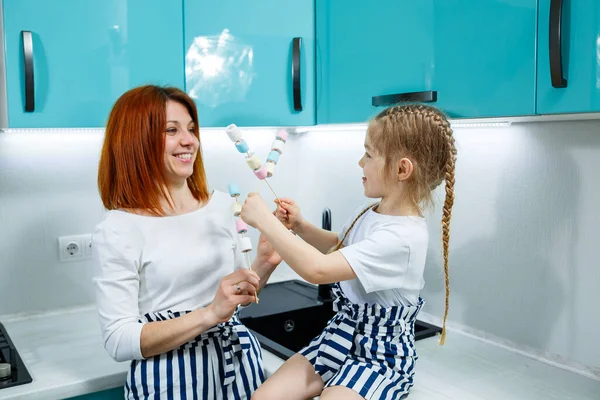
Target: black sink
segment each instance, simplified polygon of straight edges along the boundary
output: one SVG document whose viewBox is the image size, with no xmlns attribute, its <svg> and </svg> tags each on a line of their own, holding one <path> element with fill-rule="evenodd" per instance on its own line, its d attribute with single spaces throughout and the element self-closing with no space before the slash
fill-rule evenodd
<svg viewBox="0 0 600 400">
<path fill-rule="evenodd" d="M 321 301 L 319 296 L 317 287 L 298 280 L 291 280 L 267 285 L 260 294 L 260 303 L 251 305 L 240 311 L 240 319 L 257 337 L 262 347 L 266 350 L 286 360 L 307 345 L 315 337 L 319 335 L 329 320 L 334 314 L 332 301 Z M 441 331 L 439 327 L 418 320 L 415 324 L 415 339 L 418 340 L 430 337 Z"/>
</svg>

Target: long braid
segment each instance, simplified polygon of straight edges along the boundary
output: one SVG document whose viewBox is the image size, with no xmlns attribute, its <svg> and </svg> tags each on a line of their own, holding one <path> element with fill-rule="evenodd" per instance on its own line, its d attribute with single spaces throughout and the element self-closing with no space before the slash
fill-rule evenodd
<svg viewBox="0 0 600 400">
<path fill-rule="evenodd" d="M 449 269 L 448 265 L 449 257 L 450 223 L 454 198 L 455 171 L 456 151 L 452 131 L 447 121 L 438 117 L 434 119 L 439 124 L 447 142 L 448 149 L 447 160 L 445 167 L 445 198 L 442 219 L 442 237 L 445 283 L 445 307 L 440 345 L 445 344 L 446 330 L 446 323 L 449 310 L 449 296 L 450 292 L 449 285 Z"/>
<path fill-rule="evenodd" d="M 328 253 L 331 253 L 337 251 L 341 248 L 342 248 L 343 244 L 344 241 L 356 223 L 368 210 L 372 209 L 378 205 L 380 203 L 376 203 L 370 205 L 366 208 L 359 214 L 357 216 L 351 224 L 344 234 L 342 238 L 335 246 L 330 249 Z"/>
</svg>

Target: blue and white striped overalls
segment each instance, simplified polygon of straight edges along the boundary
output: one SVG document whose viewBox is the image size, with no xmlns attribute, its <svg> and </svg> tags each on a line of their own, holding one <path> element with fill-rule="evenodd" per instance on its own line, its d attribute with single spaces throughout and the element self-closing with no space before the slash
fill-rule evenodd
<svg viewBox="0 0 600 400">
<path fill-rule="evenodd" d="M 228 322 L 217 325 L 177 349 L 146 359 L 132 361 L 125 386 L 125 398 L 130 399 L 194 399 L 211 400 L 250 399 L 251 395 L 265 379 L 261 351 L 258 341 L 239 320 L 236 313 Z M 189 312 L 174 312 L 169 311 L 162 313 L 144 314 L 145 321 L 150 322 L 176 318 Z"/>
<path fill-rule="evenodd" d="M 366 399 L 400 399 L 407 395 L 413 384 L 414 369 L 417 358 L 414 342 L 414 326 L 417 315 L 423 304 L 422 298 L 417 306 L 397 306 L 385 308 L 379 305 L 355 304 L 346 298 L 340 287 L 337 283 L 333 288 L 335 298 L 334 309 L 337 313 L 328 323 L 324 331 L 299 353 L 306 357 L 324 381 L 325 387 L 344 386 L 352 389 Z"/>
</svg>

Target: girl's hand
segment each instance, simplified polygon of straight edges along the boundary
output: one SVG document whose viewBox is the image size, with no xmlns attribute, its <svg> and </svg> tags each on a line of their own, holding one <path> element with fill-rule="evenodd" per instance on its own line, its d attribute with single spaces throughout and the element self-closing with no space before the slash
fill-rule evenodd
<svg viewBox="0 0 600 400">
<path fill-rule="evenodd" d="M 268 206 L 258 193 L 249 193 L 247 198 L 242 208 L 240 216 L 244 222 L 253 227 L 257 229 L 257 226 L 260 221 L 271 217 L 272 212 L 269 210 Z"/>
<path fill-rule="evenodd" d="M 284 226 L 288 229 L 298 232 L 300 229 L 303 219 L 299 208 L 297 204 L 294 200 L 287 198 L 280 198 L 278 203 L 277 199 L 275 201 L 279 206 L 276 210 L 275 215 Z"/>
<path fill-rule="evenodd" d="M 240 269 L 222 278 L 216 294 L 211 304 L 207 307 L 210 311 L 218 323 L 225 322 L 229 320 L 233 315 L 238 305 L 243 304 L 247 304 L 255 301 L 255 295 L 258 291 L 260 278 L 254 271 L 246 269 Z"/>
</svg>

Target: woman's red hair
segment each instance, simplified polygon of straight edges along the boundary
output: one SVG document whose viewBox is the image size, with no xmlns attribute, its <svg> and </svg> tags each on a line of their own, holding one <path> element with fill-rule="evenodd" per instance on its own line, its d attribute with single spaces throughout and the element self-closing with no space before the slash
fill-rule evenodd
<svg viewBox="0 0 600 400">
<path fill-rule="evenodd" d="M 133 209 L 142 210 L 158 216 L 165 215 L 160 199 L 167 199 L 170 203 L 170 195 L 166 180 L 164 160 L 165 133 L 167 124 L 166 107 L 168 101 L 173 101 L 185 106 L 194 122 L 194 134 L 199 140 L 199 128 L 197 110 L 194 101 L 182 90 L 172 87 L 162 87 L 151 85 L 146 85 L 129 90 L 116 101 L 109 116 L 99 164 L 98 185 L 101 198 L 106 209 Z M 194 197 L 199 201 L 207 201 L 209 196 L 203 160 L 200 151 L 194 162 L 193 174 L 187 179 L 188 185 Z"/>
</svg>

